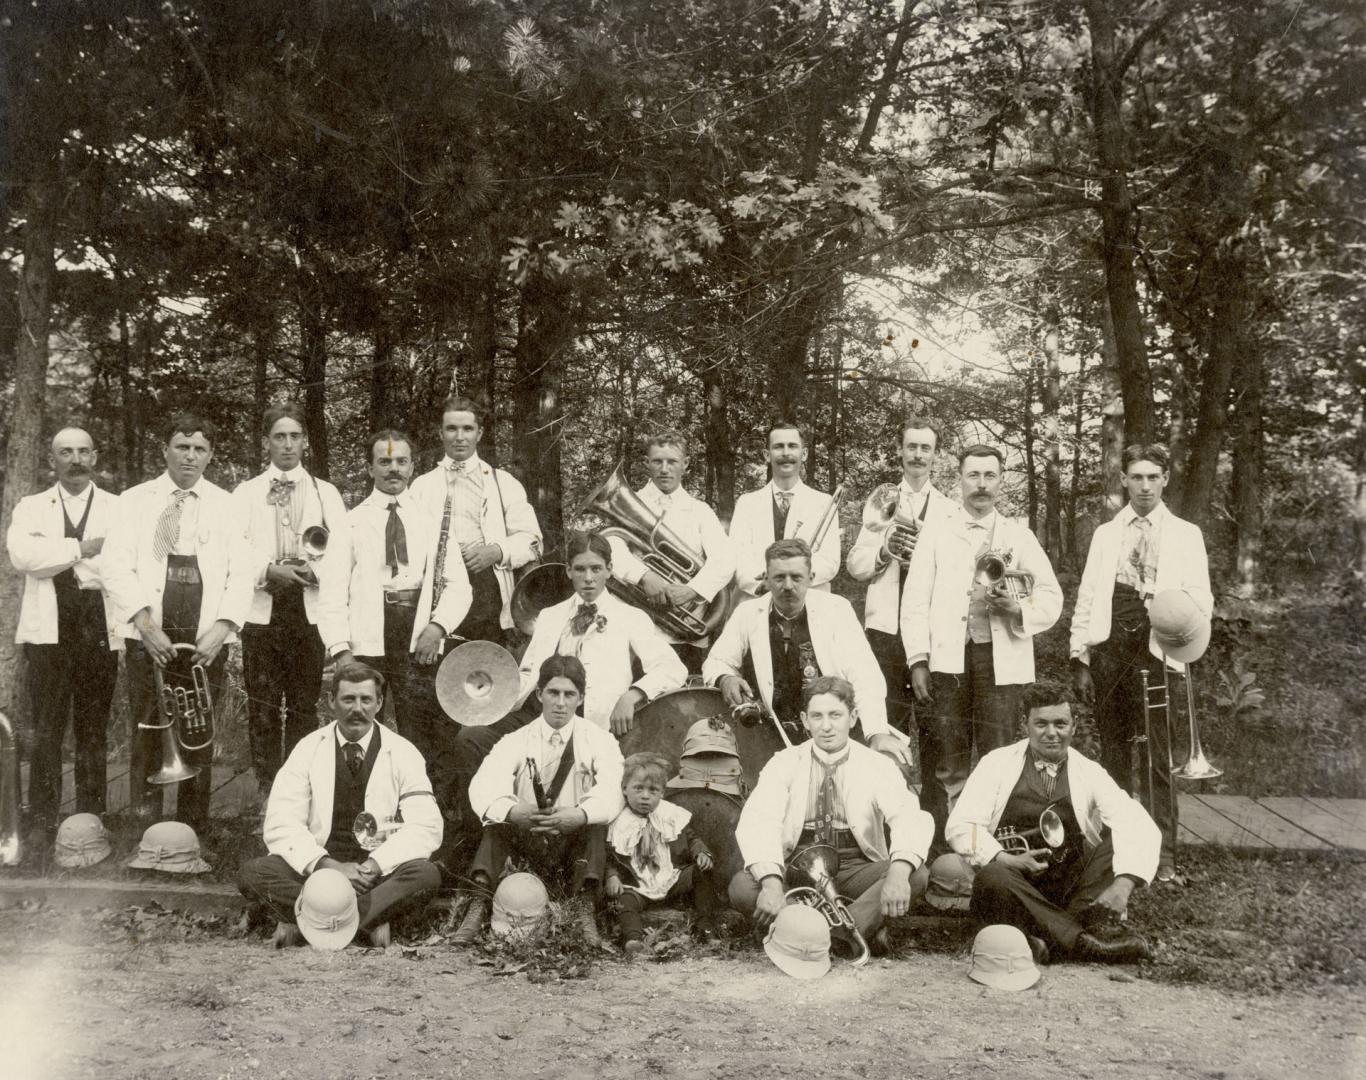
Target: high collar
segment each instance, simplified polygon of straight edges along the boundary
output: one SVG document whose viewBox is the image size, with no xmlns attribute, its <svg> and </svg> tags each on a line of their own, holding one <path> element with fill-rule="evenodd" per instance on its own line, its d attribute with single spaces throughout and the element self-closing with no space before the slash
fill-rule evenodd
<svg viewBox="0 0 1366 1080">
<path fill-rule="evenodd" d="M 899 489 L 902 494 L 913 496 L 922 496 L 928 498 L 934 489 L 930 477 L 926 477 L 924 483 L 918 492 L 912 489 L 903 472 L 899 485 Z"/>
<path fill-rule="evenodd" d="M 596 600 L 591 602 L 596 606 L 599 612 L 603 611 L 609 604 L 613 598 L 610 592 L 605 587 Z M 574 611 L 576 612 L 588 602 L 583 599 L 581 595 L 575 592 L 572 597 L 574 604 Z"/>
<path fill-rule="evenodd" d="M 794 498 L 806 488 L 804 481 L 799 477 L 793 487 L 788 491 Z M 767 486 L 772 497 L 782 490 L 776 486 L 775 480 L 770 480 Z"/>
<path fill-rule="evenodd" d="M 376 723 L 372 722 L 364 737 L 355 741 L 360 748 L 363 755 L 367 755 L 376 730 Z M 335 737 L 338 745 L 343 747 L 350 741 L 342 734 L 339 723 L 335 729 Z"/>
<path fill-rule="evenodd" d="M 1164 500 L 1159 500 L 1158 504 L 1145 516 L 1155 526 L 1160 525 L 1169 512 Z M 1125 527 L 1139 516 L 1134 509 L 1131 503 L 1126 503 L 1116 516 Z"/>
<path fill-rule="evenodd" d="M 386 510 L 390 502 L 396 500 L 402 509 L 410 509 L 413 505 L 410 487 L 395 495 L 390 495 L 373 486 L 371 492 L 364 501 L 362 505 L 371 505 Z"/>
<path fill-rule="evenodd" d="M 306 481 L 308 474 L 301 464 L 288 471 L 282 471 L 272 463 L 265 469 L 265 476 L 268 481 L 282 480 L 300 484 Z"/>
<path fill-rule="evenodd" d="M 668 497 L 672 506 L 677 507 L 689 501 L 691 497 L 681 484 L 672 493 L 664 493 L 651 479 L 639 492 L 640 497 L 652 506 L 658 504 L 663 498 Z"/>
<path fill-rule="evenodd" d="M 850 753 L 850 746 L 848 742 L 836 752 L 830 753 L 822 750 L 813 740 L 810 745 L 812 754 L 814 759 L 828 765 L 834 764 L 837 760 L 848 757 Z"/>
<path fill-rule="evenodd" d="M 962 514 L 963 528 L 966 530 L 978 525 L 989 532 L 995 528 L 998 518 L 998 512 L 994 509 L 983 518 L 976 519 L 964 508 Z"/>
<path fill-rule="evenodd" d="M 542 742 L 547 742 L 556 731 L 560 734 L 563 743 L 567 744 L 573 736 L 578 719 L 577 715 L 572 717 L 565 725 L 559 728 L 552 728 L 545 720 L 543 716 L 538 716 L 531 726 Z"/>
<path fill-rule="evenodd" d="M 457 467 L 475 472 L 481 472 L 484 464 L 476 451 L 464 461 L 458 463 L 448 456 L 444 456 L 442 460 L 442 468 L 448 472 L 454 471 Z"/>
<path fill-rule="evenodd" d="M 187 489 L 183 489 L 178 486 L 167 471 L 158 478 L 159 490 L 169 497 L 175 491 L 184 490 L 194 494 L 202 499 L 207 483 L 202 473 L 196 481 L 194 485 Z"/>
<path fill-rule="evenodd" d="M 67 504 L 82 505 L 92 498 L 97 486 L 92 480 L 81 493 L 74 495 L 70 494 L 60 482 L 54 484 L 54 492 L 60 501 Z"/>
</svg>

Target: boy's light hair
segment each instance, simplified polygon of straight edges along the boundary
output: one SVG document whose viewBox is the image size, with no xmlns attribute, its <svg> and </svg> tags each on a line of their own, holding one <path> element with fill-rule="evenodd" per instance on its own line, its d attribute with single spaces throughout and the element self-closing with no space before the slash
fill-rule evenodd
<svg viewBox="0 0 1366 1080">
<path fill-rule="evenodd" d="M 652 752 L 638 752 L 627 757 L 623 762 L 622 783 L 623 791 L 634 776 L 641 774 L 648 776 L 656 775 L 662 787 L 666 784 L 672 771 L 672 763 L 665 756 Z"/>
</svg>

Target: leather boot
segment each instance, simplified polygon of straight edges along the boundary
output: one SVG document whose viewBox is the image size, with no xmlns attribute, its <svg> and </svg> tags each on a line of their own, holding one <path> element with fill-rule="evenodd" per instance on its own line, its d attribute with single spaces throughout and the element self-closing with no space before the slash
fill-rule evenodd
<svg viewBox="0 0 1366 1080">
<path fill-rule="evenodd" d="M 459 926 L 451 939 L 451 945 L 459 947 L 465 947 L 475 944 L 488 918 L 490 907 L 488 899 L 476 895 L 470 902 Z"/>
</svg>

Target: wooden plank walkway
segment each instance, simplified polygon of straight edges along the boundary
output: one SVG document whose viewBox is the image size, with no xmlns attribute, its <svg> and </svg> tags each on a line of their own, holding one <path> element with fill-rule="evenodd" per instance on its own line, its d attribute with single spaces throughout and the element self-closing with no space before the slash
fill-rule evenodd
<svg viewBox="0 0 1366 1080">
<path fill-rule="evenodd" d="M 1190 845 L 1206 844 L 1259 850 L 1366 851 L 1366 799 L 1335 799 L 1295 797 L 1252 798 L 1234 795 L 1210 795 L 1181 792 L 1179 842 Z M 234 817 L 256 806 L 256 782 L 251 769 L 240 772 L 222 764 L 215 765 L 210 813 L 217 817 Z M 127 767 L 121 762 L 110 762 L 106 804 L 112 813 L 126 807 L 128 800 Z M 70 813 L 74 807 L 74 777 L 70 763 L 64 770 L 62 813 Z"/>
</svg>

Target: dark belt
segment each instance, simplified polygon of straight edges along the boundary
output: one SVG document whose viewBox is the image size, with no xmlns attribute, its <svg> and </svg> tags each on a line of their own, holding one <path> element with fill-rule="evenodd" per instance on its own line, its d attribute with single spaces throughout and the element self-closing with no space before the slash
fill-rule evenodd
<svg viewBox="0 0 1366 1080">
<path fill-rule="evenodd" d="M 201 577 L 196 564 L 182 565 L 168 563 L 165 578 L 166 582 L 172 582 L 183 585 L 197 585 L 201 583 Z"/>
<path fill-rule="evenodd" d="M 399 590 L 384 590 L 384 604 L 389 605 L 416 607 L 421 592 L 420 588 Z"/>
<path fill-rule="evenodd" d="M 858 849 L 859 845 L 852 831 L 844 829 L 837 829 L 832 832 L 831 844 L 838 850 L 847 849 Z M 803 829 L 799 839 L 798 847 L 805 847 L 819 842 L 819 833 L 812 829 Z"/>
</svg>

